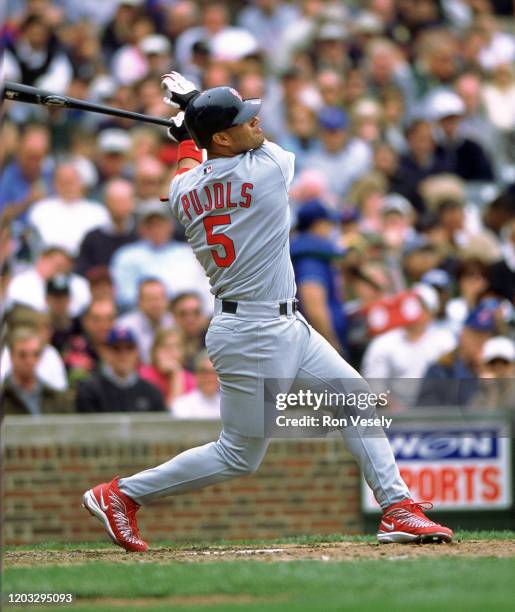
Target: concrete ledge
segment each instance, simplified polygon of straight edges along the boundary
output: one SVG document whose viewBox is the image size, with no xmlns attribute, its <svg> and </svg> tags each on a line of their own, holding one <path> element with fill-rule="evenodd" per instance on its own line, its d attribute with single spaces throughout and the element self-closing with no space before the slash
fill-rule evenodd
<svg viewBox="0 0 515 612">
<path fill-rule="evenodd" d="M 29 444 L 33 446 L 59 444 L 93 444 L 115 442 L 151 442 L 155 443 L 170 442 L 181 442 L 187 446 L 206 442 L 217 439 L 221 427 L 219 421 L 205 420 L 175 420 L 167 415 L 146 414 L 142 415 L 132 414 L 84 414 L 32 416 L 11 416 L 4 419 L 1 431 L 2 448 Z"/>
</svg>

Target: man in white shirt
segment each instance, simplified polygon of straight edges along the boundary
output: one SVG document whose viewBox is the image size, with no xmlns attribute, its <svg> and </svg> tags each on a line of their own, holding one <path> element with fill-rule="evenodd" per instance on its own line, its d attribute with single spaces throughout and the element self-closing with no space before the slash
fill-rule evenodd
<svg viewBox="0 0 515 612">
<path fill-rule="evenodd" d="M 339 198 L 345 197 L 352 184 L 370 169 L 372 164 L 372 153 L 368 144 L 357 138 L 349 138 L 348 125 L 348 118 L 344 111 L 337 107 L 326 107 L 319 113 L 320 139 L 320 148 L 307 156 L 305 160 L 304 167 L 320 171 L 327 180 L 330 191 Z"/>
<path fill-rule="evenodd" d="M 205 350 L 197 356 L 195 363 L 195 372 L 198 388 L 186 394 L 179 396 L 174 402 L 171 408 L 173 417 L 179 419 L 220 419 L 220 400 L 219 383 L 215 370 Z"/>
<path fill-rule="evenodd" d="M 78 254 L 80 245 L 85 235 L 90 231 L 109 222 L 109 215 L 107 209 L 101 204 L 84 198 L 84 186 L 80 174 L 73 163 L 65 162 L 56 167 L 54 183 L 56 195 L 44 199 L 34 204 L 28 215 L 29 222 L 38 233 L 44 245 L 53 245 L 62 247 L 74 256 Z"/>
<path fill-rule="evenodd" d="M 139 282 L 149 277 L 158 278 L 165 286 L 169 298 L 185 291 L 199 291 L 202 295 L 205 310 L 212 312 L 213 300 L 209 290 L 209 283 L 205 274 L 190 246 L 173 240 L 174 224 L 170 213 L 164 205 L 157 203 L 142 206 L 140 210 L 139 232 L 142 239 L 136 242 L 121 248 L 115 253 L 111 262 L 111 272 L 115 284 L 116 300 L 121 310 L 127 310 L 136 306 Z"/>
<path fill-rule="evenodd" d="M 411 408 L 416 397 L 422 377 L 430 364 L 455 347 L 456 341 L 453 333 L 436 325 L 434 320 L 439 307 L 439 299 L 436 290 L 429 285 L 419 284 L 413 288 L 419 299 L 420 305 L 418 312 L 413 312 L 412 323 L 400 328 L 393 329 L 378 336 L 370 343 L 363 357 L 362 369 L 363 375 L 375 390 L 377 386 L 391 390 L 392 406 L 399 408 Z"/>
<path fill-rule="evenodd" d="M 87 306 L 91 300 L 91 296 L 88 283 L 85 279 L 75 274 L 70 274 L 72 267 L 73 261 L 68 253 L 60 247 L 52 246 L 42 251 L 34 265 L 23 271 L 13 276 L 7 287 L 6 294 L 6 308 L 8 309 L 15 304 L 23 304 L 41 312 L 47 312 L 46 291 L 46 284 L 48 280 L 60 274 L 69 275 L 71 297 L 69 313 L 72 317 L 78 316 Z"/>
<path fill-rule="evenodd" d="M 116 323 L 122 327 L 129 329 L 134 335 L 137 343 L 141 361 L 147 364 L 151 361 L 151 350 L 156 331 L 160 329 L 173 327 L 173 317 L 167 310 L 168 304 L 165 285 L 158 279 L 148 278 L 141 281 L 138 291 L 138 308 L 123 315 Z"/>
</svg>

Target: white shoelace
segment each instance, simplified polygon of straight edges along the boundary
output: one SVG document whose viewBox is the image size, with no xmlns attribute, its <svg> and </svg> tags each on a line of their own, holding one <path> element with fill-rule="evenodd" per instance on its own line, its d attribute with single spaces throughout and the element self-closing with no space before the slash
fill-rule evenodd
<svg viewBox="0 0 515 612">
<path fill-rule="evenodd" d="M 126 506 L 122 499 L 112 490 L 109 493 L 110 500 L 114 518 L 116 525 L 125 540 L 133 544 L 142 544 L 142 540 L 135 536 L 132 530 L 127 512 Z"/>
<path fill-rule="evenodd" d="M 426 527 L 432 527 L 437 525 L 435 523 L 426 517 L 420 516 L 406 509 L 398 508 L 388 513 L 388 517 L 392 517 L 405 525 L 409 527 L 419 528 Z"/>
</svg>

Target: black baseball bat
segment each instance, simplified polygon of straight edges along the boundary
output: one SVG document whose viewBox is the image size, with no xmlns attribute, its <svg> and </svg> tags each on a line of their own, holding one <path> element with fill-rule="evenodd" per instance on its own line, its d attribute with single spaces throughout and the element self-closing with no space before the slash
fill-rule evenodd
<svg viewBox="0 0 515 612">
<path fill-rule="evenodd" d="M 141 121 L 169 127 L 173 125 L 170 120 L 116 108 L 105 105 L 93 103 L 59 94 L 54 93 L 38 88 L 8 81 L 4 81 L 3 96 L 5 99 L 34 104 L 38 104 L 50 107 L 82 110 Z"/>
</svg>

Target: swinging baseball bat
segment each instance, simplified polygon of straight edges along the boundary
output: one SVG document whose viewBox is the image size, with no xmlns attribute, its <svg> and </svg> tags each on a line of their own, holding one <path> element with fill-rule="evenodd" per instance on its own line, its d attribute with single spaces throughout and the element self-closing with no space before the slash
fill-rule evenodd
<svg viewBox="0 0 515 612">
<path fill-rule="evenodd" d="M 8 81 L 5 81 L 3 91 L 3 98 L 15 101 L 57 108 L 75 109 L 131 119 L 164 126 L 170 127 L 174 124 L 167 119 L 162 118 L 116 108 L 101 104 L 93 103 L 59 94 L 54 93 L 38 88 Z"/>
</svg>

